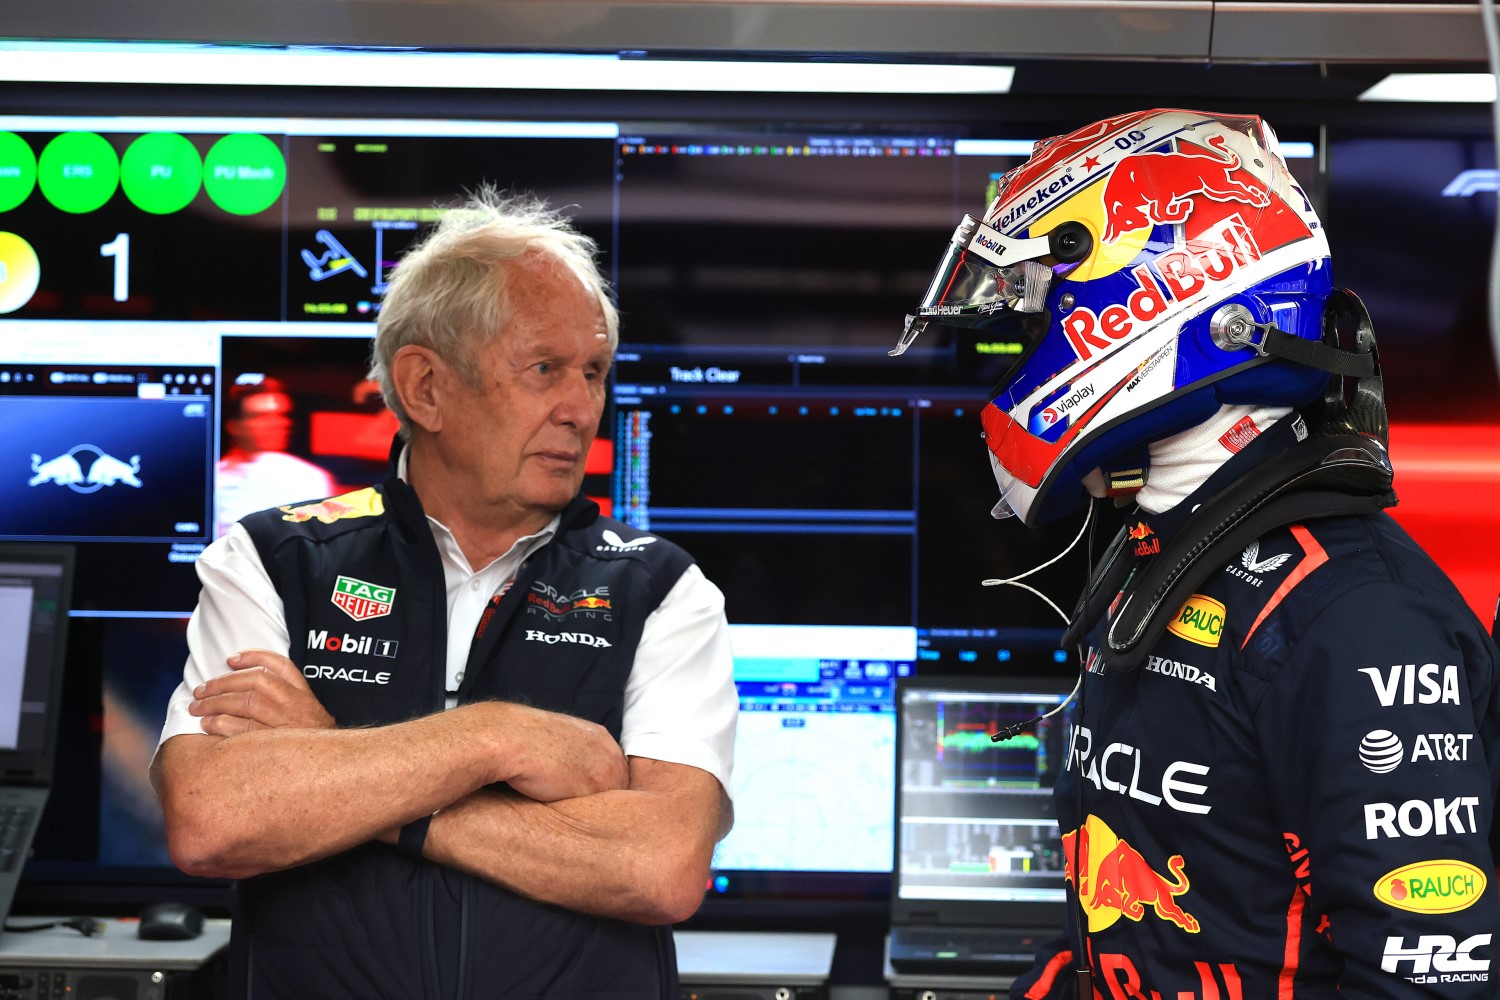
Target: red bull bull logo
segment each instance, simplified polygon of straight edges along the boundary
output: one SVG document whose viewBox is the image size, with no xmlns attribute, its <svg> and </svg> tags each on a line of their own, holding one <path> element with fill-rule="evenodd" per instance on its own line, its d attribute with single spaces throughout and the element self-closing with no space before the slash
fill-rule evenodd
<svg viewBox="0 0 1500 1000">
<path fill-rule="evenodd" d="M 373 488 L 367 488 L 337 497 L 298 506 L 283 506 L 279 508 L 283 513 L 282 521 L 301 523 L 315 519 L 326 524 L 331 524 L 341 519 L 380 515 L 384 513 L 383 496 Z"/>
<path fill-rule="evenodd" d="M 1151 528 L 1142 522 L 1138 522 L 1136 526 L 1128 530 L 1128 538 L 1135 541 L 1134 554 L 1138 557 L 1153 555 L 1160 552 L 1160 539 L 1155 536 Z"/>
<path fill-rule="evenodd" d="M 80 444 L 61 455 L 45 461 L 36 453 L 32 454 L 31 468 L 34 474 L 27 481 L 27 486 L 34 487 L 47 483 L 66 487 L 74 492 L 89 493 L 121 483 L 139 489 L 144 485 L 138 475 L 141 469 L 140 455 L 133 455 L 128 463 L 105 452 L 92 444 Z"/>
<path fill-rule="evenodd" d="M 611 604 L 609 600 L 596 596 L 589 596 L 574 602 L 570 610 L 611 609 Z"/>
<path fill-rule="evenodd" d="M 1241 168 L 1241 160 L 1221 134 L 1207 138 L 1211 151 L 1182 142 L 1181 149 L 1134 153 L 1119 160 L 1109 178 L 1104 195 L 1106 223 L 1101 240 L 1106 244 L 1114 244 L 1123 234 L 1153 224 L 1174 224 L 1183 222 L 1192 211 L 1192 198 L 1201 197 L 1220 202 L 1238 202 L 1263 209 L 1271 203 L 1269 193 L 1259 184 L 1235 179 L 1233 174 Z"/>
<path fill-rule="evenodd" d="M 1139 851 L 1123 840 L 1099 817 L 1090 815 L 1083 826 L 1063 836 L 1065 876 L 1074 886 L 1088 919 L 1090 932 L 1103 931 L 1122 917 L 1138 922 L 1144 918 L 1148 907 L 1160 918 L 1174 924 L 1189 933 L 1198 933 L 1199 921 L 1177 903 L 1176 897 L 1186 894 L 1190 888 L 1182 854 L 1172 855 L 1167 861 L 1168 877 L 1157 872 Z"/>
</svg>

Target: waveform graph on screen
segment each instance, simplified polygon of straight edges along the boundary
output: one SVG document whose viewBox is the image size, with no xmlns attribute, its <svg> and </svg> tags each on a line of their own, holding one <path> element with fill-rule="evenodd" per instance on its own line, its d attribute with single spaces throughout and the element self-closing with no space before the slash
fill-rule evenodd
<svg viewBox="0 0 1500 1000">
<path fill-rule="evenodd" d="M 1052 792 L 1054 762 L 1061 764 L 1066 732 L 1058 717 L 1042 717 L 1062 699 L 1063 693 L 991 678 L 987 690 L 964 677 L 909 683 L 901 694 L 898 816 L 899 858 L 897 889 L 902 899 L 964 899 L 978 901 L 1061 901 L 1062 856 Z M 1014 731 L 1017 735 L 996 742 L 994 736 Z"/>
<path fill-rule="evenodd" d="M 1029 723 L 1034 717 L 1029 711 L 1030 706 L 1000 703 L 970 702 L 938 706 L 934 738 L 936 742 L 933 752 L 935 785 L 954 788 L 1040 788 L 1049 771 L 1047 743 L 1035 726 L 999 743 L 993 738 L 1006 727 Z"/>
</svg>

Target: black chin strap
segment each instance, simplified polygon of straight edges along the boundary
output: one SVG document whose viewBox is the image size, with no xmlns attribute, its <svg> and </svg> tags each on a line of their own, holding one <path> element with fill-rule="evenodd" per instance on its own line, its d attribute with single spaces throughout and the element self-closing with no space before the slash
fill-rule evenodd
<svg viewBox="0 0 1500 1000">
<path fill-rule="evenodd" d="M 1374 375 L 1377 363 L 1372 355 L 1352 352 L 1321 341 L 1306 339 L 1283 331 L 1270 324 L 1261 324 L 1254 327 L 1263 334 L 1261 339 L 1250 343 L 1260 355 L 1289 360 L 1302 365 L 1340 376 L 1362 378 Z"/>
</svg>

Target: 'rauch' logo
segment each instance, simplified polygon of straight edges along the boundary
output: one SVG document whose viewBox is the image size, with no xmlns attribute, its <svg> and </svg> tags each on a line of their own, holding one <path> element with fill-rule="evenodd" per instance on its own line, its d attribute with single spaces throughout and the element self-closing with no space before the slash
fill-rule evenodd
<svg viewBox="0 0 1500 1000">
<path fill-rule="evenodd" d="M 1180 611 L 1168 624 L 1168 629 L 1175 634 L 1197 644 L 1210 647 L 1218 647 L 1225 617 L 1225 606 L 1215 599 L 1199 594 L 1193 594 Z"/>
<path fill-rule="evenodd" d="M 356 621 L 362 621 L 391 614 L 396 590 L 350 577 L 338 576 L 331 599 L 333 603 Z"/>
<path fill-rule="evenodd" d="M 1413 912 L 1432 914 L 1454 912 L 1468 908 L 1484 894 L 1488 879 L 1482 870 L 1468 863 L 1456 860 L 1431 860 L 1407 865 L 1383 876 L 1374 886 L 1374 895 L 1381 902 L 1396 908 Z"/>
</svg>

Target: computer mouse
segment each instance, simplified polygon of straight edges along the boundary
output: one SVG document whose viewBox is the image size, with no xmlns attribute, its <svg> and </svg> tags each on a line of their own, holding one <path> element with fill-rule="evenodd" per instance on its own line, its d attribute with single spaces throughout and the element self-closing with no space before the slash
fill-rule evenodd
<svg viewBox="0 0 1500 1000">
<path fill-rule="evenodd" d="M 148 906 L 139 915 L 138 938 L 149 940 L 186 940 L 196 938 L 202 933 L 204 918 L 202 911 L 186 904 L 174 902 L 164 902 Z"/>
</svg>

